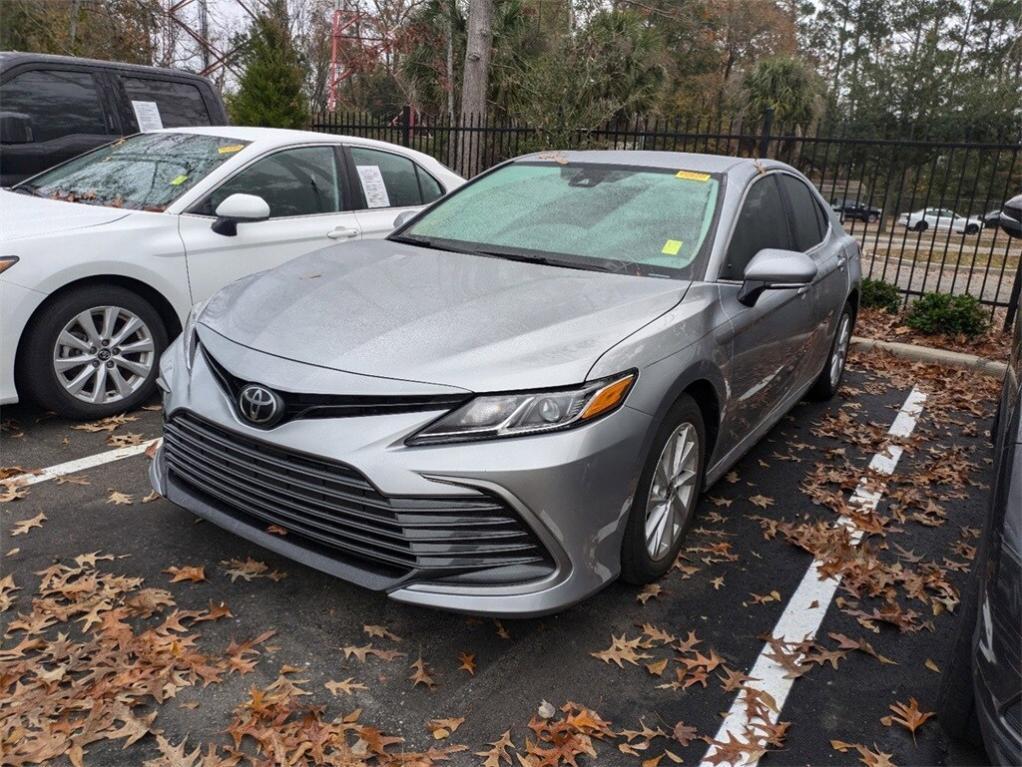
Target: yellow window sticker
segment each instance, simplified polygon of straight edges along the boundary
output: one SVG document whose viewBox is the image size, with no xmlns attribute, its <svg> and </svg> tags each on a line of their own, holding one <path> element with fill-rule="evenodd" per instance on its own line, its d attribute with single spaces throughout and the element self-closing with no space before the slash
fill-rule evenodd
<svg viewBox="0 0 1022 767">
<path fill-rule="evenodd" d="M 707 173 L 696 172 L 690 171 L 682 170 L 676 173 L 676 178 L 688 180 L 704 182 L 710 180 L 711 176 Z"/>
<path fill-rule="evenodd" d="M 187 175 L 182 174 L 177 176 L 170 181 L 169 184 L 175 186 L 181 185 L 188 179 Z"/>
<path fill-rule="evenodd" d="M 238 152 L 244 148 L 244 144 L 237 144 L 233 145 L 229 145 L 218 147 L 218 154 L 226 154 Z"/>
<path fill-rule="evenodd" d="M 682 248 L 683 242 L 678 240 L 667 240 L 662 249 L 661 253 L 665 255 L 677 256 Z"/>
</svg>

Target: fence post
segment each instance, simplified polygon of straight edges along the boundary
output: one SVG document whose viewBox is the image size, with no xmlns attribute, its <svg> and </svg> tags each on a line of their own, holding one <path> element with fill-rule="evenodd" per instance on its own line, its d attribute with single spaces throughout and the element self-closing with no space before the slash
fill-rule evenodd
<svg viewBox="0 0 1022 767">
<path fill-rule="evenodd" d="M 402 137 L 402 145 L 406 147 L 411 147 L 411 108 L 409 104 L 402 107 L 401 119 Z"/>
<path fill-rule="evenodd" d="M 1022 257 L 1016 270 L 1015 276 L 1008 303 L 1006 317 L 1003 330 L 1007 331 L 1011 330 L 1016 315 L 1019 309 L 1019 304 L 1022 291 Z"/>
<path fill-rule="evenodd" d="M 762 131 L 759 144 L 759 156 L 766 159 L 771 138 L 771 132 L 774 115 L 774 111 L 772 107 L 767 107 L 764 112 Z"/>
</svg>

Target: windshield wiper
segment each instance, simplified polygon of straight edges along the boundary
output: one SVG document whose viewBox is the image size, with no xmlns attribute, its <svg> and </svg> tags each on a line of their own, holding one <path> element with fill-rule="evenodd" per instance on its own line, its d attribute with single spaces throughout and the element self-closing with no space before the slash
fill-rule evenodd
<svg viewBox="0 0 1022 767">
<path fill-rule="evenodd" d="M 450 240 L 428 238 L 409 235 L 394 235 L 387 238 L 392 241 L 452 252 L 490 257 L 513 261 L 532 263 L 549 266 L 591 271 L 613 272 L 620 271 L 601 264 L 583 264 L 576 262 L 540 256 L 534 256 L 512 252 L 482 248 L 463 247 L 452 244 Z"/>
</svg>

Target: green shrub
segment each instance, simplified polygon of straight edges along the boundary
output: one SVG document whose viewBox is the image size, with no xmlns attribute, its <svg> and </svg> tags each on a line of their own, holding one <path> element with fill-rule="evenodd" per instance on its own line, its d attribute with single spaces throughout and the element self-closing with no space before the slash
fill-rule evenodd
<svg viewBox="0 0 1022 767">
<path fill-rule="evenodd" d="M 902 294 L 896 286 L 882 281 L 867 278 L 862 280 L 861 289 L 861 298 L 860 303 L 862 307 L 879 309 L 895 314 L 899 309 L 902 301 Z"/>
<path fill-rule="evenodd" d="M 913 329 L 925 334 L 942 334 L 956 335 L 960 334 L 971 337 L 979 335 L 986 331 L 989 325 L 987 313 L 975 297 L 966 295 L 955 296 L 931 293 L 923 296 L 910 307 L 906 320 L 907 325 Z"/>
</svg>

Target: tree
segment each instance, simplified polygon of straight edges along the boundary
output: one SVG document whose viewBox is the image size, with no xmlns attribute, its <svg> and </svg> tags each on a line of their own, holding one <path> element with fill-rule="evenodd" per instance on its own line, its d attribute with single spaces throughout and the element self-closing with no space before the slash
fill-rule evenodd
<svg viewBox="0 0 1022 767">
<path fill-rule="evenodd" d="M 492 41 L 492 30 L 494 10 L 494 0 L 470 0 L 466 47 L 462 83 L 461 114 L 462 124 L 466 124 L 473 116 L 478 120 L 486 116 Z M 480 136 L 473 132 L 464 132 L 462 136 L 461 146 L 462 170 L 467 177 L 473 175 L 479 170 L 476 166 Z"/>
<path fill-rule="evenodd" d="M 752 124 L 761 119 L 767 109 L 773 110 L 775 122 L 780 126 L 806 130 L 818 112 L 820 87 L 815 73 L 801 60 L 794 57 L 777 56 L 762 59 L 742 79 L 740 90 L 740 108 L 743 115 Z"/>
<path fill-rule="evenodd" d="M 271 0 L 267 5 L 267 10 L 257 17 L 251 26 L 243 60 L 245 68 L 240 80 L 238 91 L 227 100 L 233 122 L 242 125 L 288 128 L 301 128 L 306 126 L 308 116 L 306 99 L 303 90 L 304 73 L 301 60 L 293 45 L 288 26 L 286 0 Z"/>
</svg>

